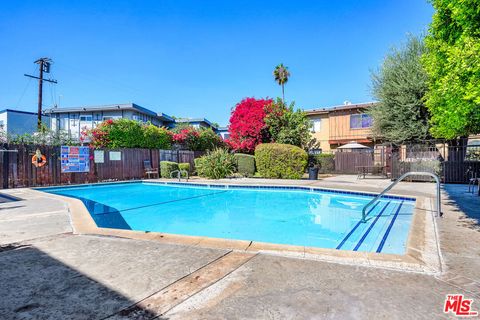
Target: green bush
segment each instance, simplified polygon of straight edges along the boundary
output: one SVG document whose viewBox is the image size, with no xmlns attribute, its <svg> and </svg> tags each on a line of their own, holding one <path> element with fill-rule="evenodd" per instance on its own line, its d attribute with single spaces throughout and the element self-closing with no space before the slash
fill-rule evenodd
<svg viewBox="0 0 480 320">
<path fill-rule="evenodd" d="M 165 128 L 159 128 L 151 124 L 142 124 L 138 121 L 121 118 L 123 119 L 107 120 L 101 123 L 91 130 L 82 130 L 81 137 L 81 141 L 88 137 L 90 140 L 90 145 L 96 148 L 109 148 L 113 149 L 122 148 L 139 148 L 162 149 L 171 149 L 173 134 Z"/>
<path fill-rule="evenodd" d="M 319 169 L 319 173 L 333 173 L 335 169 L 335 165 L 334 156 L 333 154 L 329 154 L 323 153 L 321 154 L 313 155 L 309 155 L 309 161 L 308 159 L 309 165 L 308 163 L 309 167 L 318 167 Z"/>
<path fill-rule="evenodd" d="M 142 147 L 142 142 L 144 137 L 143 133 L 142 126 L 139 122 L 133 120 L 123 119 L 117 119 L 112 122 L 108 131 L 108 135 L 110 142 L 107 147 L 114 149 L 121 148 L 138 148 Z"/>
<path fill-rule="evenodd" d="M 161 161 L 160 164 L 161 177 L 164 178 L 170 178 L 171 172 L 176 171 L 174 170 L 179 170 L 179 166 L 178 163 L 174 162 L 166 161 Z"/>
<path fill-rule="evenodd" d="M 225 178 L 231 175 L 235 172 L 236 162 L 234 155 L 230 153 L 225 149 L 218 149 L 209 152 L 204 156 L 195 160 L 196 170 L 199 176 L 208 178 L 213 179 L 218 179 Z"/>
<path fill-rule="evenodd" d="M 295 146 L 285 144 L 269 143 L 257 145 L 255 152 L 255 156 L 258 174 L 265 178 L 276 178 L 299 179 L 303 176 L 307 164 L 308 156 L 304 150 Z"/>
<path fill-rule="evenodd" d="M 179 170 L 184 170 L 188 172 L 190 172 L 190 163 L 179 163 L 178 166 Z"/>
<path fill-rule="evenodd" d="M 143 140 L 140 146 L 144 148 L 155 149 L 171 149 L 172 143 L 172 134 L 165 128 L 160 128 L 152 124 L 147 124 L 142 127 L 143 133 Z"/>
<path fill-rule="evenodd" d="M 254 176 L 255 172 L 255 157 L 252 155 L 239 153 L 235 153 L 234 156 L 236 160 L 237 172 L 246 177 Z"/>
</svg>

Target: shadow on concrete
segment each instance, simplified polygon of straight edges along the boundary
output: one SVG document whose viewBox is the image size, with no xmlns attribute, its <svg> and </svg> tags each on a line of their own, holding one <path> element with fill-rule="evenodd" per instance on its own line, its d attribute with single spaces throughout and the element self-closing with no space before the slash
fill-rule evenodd
<svg viewBox="0 0 480 320">
<path fill-rule="evenodd" d="M 449 184 L 445 184 L 443 188 L 449 198 L 446 203 L 456 208 L 457 211 L 462 211 L 466 217 L 470 221 L 464 221 L 466 226 L 480 231 L 480 196 L 478 196 L 478 193 L 473 193 L 468 192 L 468 185 Z"/>
<path fill-rule="evenodd" d="M 22 199 L 14 196 L 3 194 L 5 193 L 0 193 L 0 204 L 5 203 L 13 202 L 18 201 L 24 200 Z"/>
<path fill-rule="evenodd" d="M 0 314 L 2 319 L 103 319 L 113 315 L 117 318 L 123 318 L 118 312 L 136 303 L 121 294 L 102 284 L 32 246 L 11 246 L 0 252 L 0 303 Z M 146 310 L 142 314 L 147 319 L 155 318 L 155 315 Z M 112 272 L 116 271 L 112 263 Z"/>
<path fill-rule="evenodd" d="M 25 205 L 17 205 L 13 206 L 5 207 L 0 207 L 0 210 L 9 210 L 19 208 L 25 207 Z"/>
</svg>

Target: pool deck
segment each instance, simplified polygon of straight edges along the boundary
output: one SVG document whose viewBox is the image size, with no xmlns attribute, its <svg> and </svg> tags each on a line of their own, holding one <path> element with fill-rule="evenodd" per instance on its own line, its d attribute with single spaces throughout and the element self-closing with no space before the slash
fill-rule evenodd
<svg viewBox="0 0 480 320">
<path fill-rule="evenodd" d="M 446 318 L 442 311 L 446 294 L 459 293 L 474 299 L 473 308 L 480 311 L 480 197 L 465 193 L 467 186 L 449 185 L 444 188 L 442 201 L 444 217 L 436 220 L 440 242 L 442 265 L 441 272 L 430 274 L 400 271 L 374 267 L 334 263 L 303 258 L 292 258 L 276 255 L 185 244 L 97 235 L 80 235 L 73 232 L 68 203 L 28 189 L 4 190 L 0 192 L 23 200 L 0 203 L 0 295 L 0 314 L 7 319 L 67 319 L 148 319 L 158 317 L 162 319 L 266 319 L 344 318 L 367 319 L 378 318 L 399 319 L 422 318 Z M 356 180 L 354 176 L 338 176 L 315 181 L 290 181 L 249 179 L 220 181 L 220 183 L 299 185 L 370 192 L 378 192 L 389 184 L 389 180 L 373 179 Z M 434 193 L 434 185 L 426 183 L 400 183 L 395 193 L 410 196 L 430 198 Z"/>
</svg>

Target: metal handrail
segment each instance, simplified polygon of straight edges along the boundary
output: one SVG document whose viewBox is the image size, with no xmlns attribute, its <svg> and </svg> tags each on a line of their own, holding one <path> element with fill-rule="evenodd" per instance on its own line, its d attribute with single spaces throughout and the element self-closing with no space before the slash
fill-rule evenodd
<svg viewBox="0 0 480 320">
<path fill-rule="evenodd" d="M 440 180 L 438 176 L 432 173 L 428 172 L 407 172 L 401 176 L 395 181 L 386 188 L 366 205 L 362 208 L 362 222 L 366 222 L 366 210 L 385 194 L 387 192 L 393 188 L 397 183 L 401 181 L 406 177 L 414 175 L 424 175 L 429 176 L 435 179 L 437 187 L 436 197 L 437 207 L 437 216 L 442 216 L 441 210 L 440 185 Z"/>
<path fill-rule="evenodd" d="M 182 173 L 185 173 L 186 179 L 187 182 L 189 178 L 189 172 L 186 170 L 175 170 L 170 173 L 170 178 L 173 178 L 173 175 L 176 174 L 177 174 L 178 181 L 180 182 L 181 180 Z"/>
</svg>

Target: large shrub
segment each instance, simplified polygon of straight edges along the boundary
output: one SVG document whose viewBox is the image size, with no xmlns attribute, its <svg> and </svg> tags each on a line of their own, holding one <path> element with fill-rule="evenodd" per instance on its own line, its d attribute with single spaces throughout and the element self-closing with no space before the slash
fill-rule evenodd
<svg viewBox="0 0 480 320">
<path fill-rule="evenodd" d="M 142 147 L 144 136 L 141 123 L 137 121 L 122 118 L 117 120 L 113 121 L 110 126 L 108 132 L 110 143 L 108 147 L 113 149 L 120 148 L 135 148 Z"/>
<path fill-rule="evenodd" d="M 268 142 L 269 134 L 264 119 L 266 115 L 266 107 L 272 103 L 272 99 L 264 99 L 246 98 L 239 102 L 232 111 L 230 119 L 228 144 L 236 151 L 252 153 L 257 145 L 263 142 Z"/>
<path fill-rule="evenodd" d="M 143 133 L 143 140 L 141 144 L 142 148 L 157 149 L 170 149 L 172 144 L 172 133 L 165 128 L 160 128 L 152 124 L 148 124 L 142 127 Z"/>
<path fill-rule="evenodd" d="M 161 177 L 164 178 L 171 178 L 171 173 L 176 170 L 180 170 L 179 169 L 178 163 L 169 161 L 161 161 L 160 163 L 160 167 Z"/>
<path fill-rule="evenodd" d="M 199 176 L 208 178 L 213 179 L 218 179 L 225 178 L 231 175 L 235 172 L 236 163 L 234 155 L 230 153 L 225 149 L 217 149 L 213 151 L 209 151 L 206 155 L 195 160 L 196 171 Z"/>
<path fill-rule="evenodd" d="M 252 155 L 239 153 L 235 153 L 237 154 L 234 154 L 236 160 L 237 170 L 238 173 L 246 177 L 254 176 L 255 172 L 255 157 Z"/>
<path fill-rule="evenodd" d="M 81 139 L 89 139 L 92 147 L 99 148 L 141 148 L 164 149 L 170 149 L 172 142 L 172 134 L 166 128 L 159 128 L 151 124 L 143 124 L 137 121 L 122 118 L 115 120 L 107 120 L 101 123 L 96 127 L 90 130 L 82 131 L 82 135 Z"/>
<path fill-rule="evenodd" d="M 174 130 L 173 141 L 177 144 L 183 149 L 197 151 L 202 151 L 213 150 L 224 146 L 223 139 L 218 135 L 210 128 L 202 128 L 198 129 L 190 126 L 180 128 L 179 130 Z"/>
<path fill-rule="evenodd" d="M 333 173 L 335 169 L 335 165 L 334 156 L 333 154 L 321 153 L 323 154 L 311 155 L 309 157 L 309 166 L 314 167 L 318 167 L 319 169 L 319 173 Z"/>
<path fill-rule="evenodd" d="M 260 176 L 267 178 L 276 178 L 299 179 L 303 176 L 305 168 L 307 164 L 308 156 L 304 150 L 296 146 L 273 143 L 259 144 L 255 150 L 255 155 L 257 170 Z"/>
</svg>

